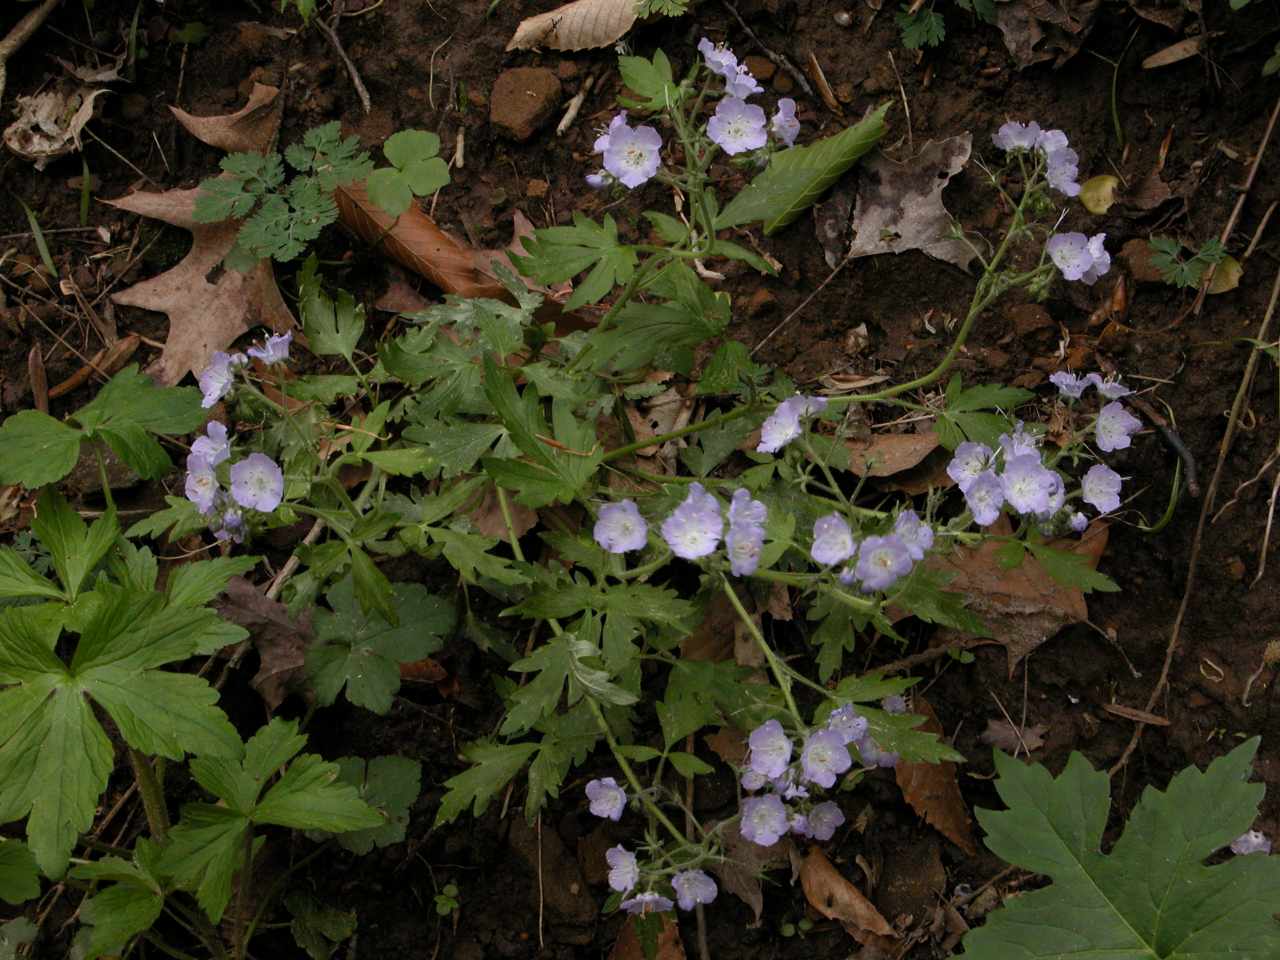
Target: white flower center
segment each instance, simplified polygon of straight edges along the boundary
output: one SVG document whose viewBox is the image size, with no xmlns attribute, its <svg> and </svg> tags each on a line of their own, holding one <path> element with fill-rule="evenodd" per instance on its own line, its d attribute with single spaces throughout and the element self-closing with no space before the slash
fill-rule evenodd
<svg viewBox="0 0 1280 960">
<path fill-rule="evenodd" d="M 648 158 L 648 152 L 642 148 L 634 145 L 626 147 L 623 160 L 624 165 L 635 168 L 639 168 L 644 166 Z"/>
</svg>

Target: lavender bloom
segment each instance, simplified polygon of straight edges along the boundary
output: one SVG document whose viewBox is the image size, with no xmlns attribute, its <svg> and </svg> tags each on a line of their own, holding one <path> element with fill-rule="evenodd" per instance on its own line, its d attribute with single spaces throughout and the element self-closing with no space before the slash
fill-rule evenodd
<svg viewBox="0 0 1280 960">
<path fill-rule="evenodd" d="M 768 778 L 764 775 L 754 770 L 749 769 L 744 771 L 740 779 L 740 783 L 743 789 L 749 792 L 754 792 L 759 790 L 768 782 Z"/>
<path fill-rule="evenodd" d="M 245 534 L 242 510 L 232 502 L 224 502 L 222 506 L 220 525 L 214 532 L 215 538 L 220 541 L 230 541 L 236 543 L 243 543 Z"/>
<path fill-rule="evenodd" d="M 202 408 L 210 408 L 229 393 L 234 383 L 235 370 L 247 363 L 247 358 L 242 353 L 230 354 L 218 350 L 213 355 L 209 366 L 198 375 L 198 382 L 202 395 Z"/>
<path fill-rule="evenodd" d="M 875 767 L 888 768 L 896 766 L 899 759 L 899 754 L 882 750 L 872 737 L 868 736 L 856 744 L 864 767 Z"/>
<path fill-rule="evenodd" d="M 806 397 L 798 394 L 780 403 L 762 425 L 760 444 L 756 447 L 757 452 L 774 453 L 800 436 L 802 419 L 819 413 L 825 409 L 828 402 L 826 398 L 818 397 Z"/>
<path fill-rule="evenodd" d="M 1061 396 L 1071 399 L 1079 399 L 1093 381 L 1088 377 L 1079 377 L 1067 371 L 1059 371 L 1052 374 L 1049 379 L 1058 389 Z"/>
<path fill-rule="evenodd" d="M 268 337 L 262 347 L 252 347 L 247 350 L 248 356 L 259 360 L 268 365 L 288 362 L 289 356 L 289 348 L 294 334 L 291 330 L 282 335 L 272 335 Z"/>
<path fill-rule="evenodd" d="M 608 880 L 610 888 L 619 893 L 626 893 L 632 889 L 639 880 L 639 868 L 636 856 L 620 844 L 606 851 L 606 859 L 609 867 Z"/>
<path fill-rule="evenodd" d="M 1059 129 L 1037 130 L 1035 141 L 1035 146 L 1041 153 L 1047 157 L 1060 150 L 1068 149 L 1069 142 L 1065 132 Z"/>
<path fill-rule="evenodd" d="M 1250 830 L 1230 843 L 1230 849 L 1234 854 L 1242 856 L 1257 853 L 1270 854 L 1272 847 L 1271 841 L 1261 831 Z"/>
<path fill-rule="evenodd" d="M 281 501 L 284 489 L 284 478 L 281 468 L 267 455 L 260 453 L 252 453 L 248 457 L 232 466 L 230 471 L 231 495 L 235 502 L 242 507 L 268 513 L 274 510 Z"/>
<path fill-rule="evenodd" d="M 841 809 L 836 803 L 828 801 L 817 805 L 810 810 L 807 817 L 808 835 L 817 841 L 824 842 L 831 840 L 837 829 L 846 821 Z"/>
<path fill-rule="evenodd" d="M 796 813 L 791 815 L 790 820 L 790 832 L 803 837 L 811 837 L 807 814 Z"/>
<path fill-rule="evenodd" d="M 843 744 L 847 745 L 865 737 L 868 731 L 868 722 L 866 718 L 860 715 L 852 704 L 845 704 L 832 711 L 827 720 L 827 728 L 839 736 Z"/>
<path fill-rule="evenodd" d="M 1041 519 L 1047 520 L 1057 513 L 1065 503 L 1065 485 L 1060 474 L 1052 470 L 1046 470 L 1046 482 L 1047 504 L 1046 509 L 1038 514 Z"/>
<path fill-rule="evenodd" d="M 187 472 L 185 482 L 185 495 L 203 515 L 209 513 L 214 509 L 214 501 L 219 489 L 213 465 L 208 459 L 193 451 L 186 460 Z"/>
<path fill-rule="evenodd" d="M 585 791 L 589 801 L 589 810 L 594 816 L 619 821 L 626 807 L 627 796 L 623 788 L 619 786 L 613 776 L 601 779 L 593 779 L 587 784 Z"/>
<path fill-rule="evenodd" d="M 775 793 L 764 796 L 747 798 L 743 801 L 740 828 L 741 835 L 746 839 L 761 846 L 770 846 L 778 841 L 789 829 L 788 814 L 782 801 Z"/>
<path fill-rule="evenodd" d="M 843 567 L 837 575 L 837 579 L 843 586 L 852 586 L 856 584 L 857 580 L 855 565 L 851 563 Z"/>
<path fill-rule="evenodd" d="M 748 744 L 750 749 L 748 764 L 749 769 L 771 779 L 782 776 L 789 764 L 793 748 L 792 743 L 778 720 L 772 719 L 759 726 L 749 735 Z"/>
<path fill-rule="evenodd" d="M 813 541 L 810 552 L 813 561 L 823 565 L 832 565 L 840 563 L 852 557 L 857 549 L 848 523 L 837 512 L 819 518 L 814 524 Z"/>
<path fill-rule="evenodd" d="M 776 794 L 780 794 L 784 800 L 804 799 L 809 796 L 808 790 L 797 782 L 795 769 L 787 769 L 783 774 L 770 782 L 770 787 Z"/>
<path fill-rule="evenodd" d="M 1089 521 L 1087 516 L 1079 511 L 1073 512 L 1068 522 L 1070 527 L 1074 532 L 1081 533 L 1087 529 Z"/>
<path fill-rule="evenodd" d="M 948 464 L 946 472 L 962 491 L 966 493 L 975 480 L 986 471 L 993 454 L 992 449 L 984 444 L 967 440 L 958 445 L 952 459 Z"/>
<path fill-rule="evenodd" d="M 895 521 L 894 532 L 905 546 L 909 555 L 913 561 L 922 560 L 925 554 L 933 545 L 934 535 L 932 528 L 921 520 L 913 510 L 908 509 L 902 512 Z"/>
<path fill-rule="evenodd" d="M 905 714 L 908 708 L 907 703 L 904 697 L 900 695 L 891 695 L 881 700 L 881 705 L 885 712 L 892 714 Z"/>
<path fill-rule="evenodd" d="M 1079 158 L 1075 151 L 1067 147 L 1046 152 L 1046 166 L 1045 177 L 1049 186 L 1068 197 L 1074 197 L 1079 195 L 1081 188 L 1077 181 Z"/>
<path fill-rule="evenodd" d="M 805 743 L 801 756 L 801 765 L 804 778 L 825 788 L 834 786 L 837 776 L 848 770 L 852 763 L 848 751 L 839 734 L 829 729 L 822 729 L 810 734 Z"/>
<path fill-rule="evenodd" d="M 1025 430 L 1022 421 L 1017 421 L 1012 434 L 1001 434 L 998 440 L 1006 462 L 1016 457 L 1032 454 L 1038 454 L 1039 446 L 1039 441 L 1035 434 Z"/>
<path fill-rule="evenodd" d="M 1089 240 L 1083 233 L 1071 232 L 1052 235 L 1046 244 L 1046 250 L 1053 263 L 1057 266 L 1066 281 L 1080 281 L 1093 265 L 1093 257 L 1089 249 Z"/>
<path fill-rule="evenodd" d="M 634 501 L 626 499 L 620 502 L 606 504 L 600 508 L 597 521 L 593 530 L 593 536 L 598 545 L 610 553 L 620 554 L 641 549 L 646 545 L 648 528 Z"/>
<path fill-rule="evenodd" d="M 907 547 L 899 536 L 892 534 L 882 537 L 875 536 L 866 538 L 861 544 L 855 573 L 862 584 L 863 591 L 870 592 L 887 589 L 900 578 L 911 572 L 913 564 Z"/>
<path fill-rule="evenodd" d="M 677 896 L 677 902 L 681 910 L 689 911 L 699 904 L 710 904 L 715 900 L 718 890 L 717 886 L 712 878 L 702 870 L 693 869 L 678 872 L 672 877 L 671 884 Z"/>
<path fill-rule="evenodd" d="M 726 548 L 730 561 L 731 573 L 735 576 L 746 576 L 754 573 L 757 569 L 764 540 L 767 509 L 763 503 L 752 499 L 749 492 L 743 487 L 734 491 L 729 510 L 729 528 L 726 538 Z"/>
<path fill-rule="evenodd" d="M 729 155 L 735 155 L 763 147 L 767 141 L 765 110 L 759 106 L 734 97 L 725 97 L 718 102 L 714 115 L 707 121 L 708 136 Z"/>
<path fill-rule="evenodd" d="M 723 44 L 713 44 L 709 39 L 703 37 L 696 48 L 703 54 L 706 65 L 710 71 L 728 80 L 736 77 L 738 63 L 735 54 Z"/>
<path fill-rule="evenodd" d="M 740 99 L 744 99 L 754 94 L 762 92 L 763 88 L 751 74 L 746 66 L 738 63 L 733 77 L 726 76 L 726 93 L 728 97 Z"/>
<path fill-rule="evenodd" d="M 1041 514 L 1049 511 L 1052 488 L 1052 472 L 1044 468 L 1037 454 L 1022 454 L 1009 460 L 1000 478 L 1005 501 L 1019 514 Z"/>
<path fill-rule="evenodd" d="M 1095 464 L 1086 473 L 1082 481 L 1082 499 L 1104 514 L 1118 509 L 1121 502 L 1119 494 L 1122 484 L 1122 476 L 1103 464 Z"/>
<path fill-rule="evenodd" d="M 1017 149 L 1029 150 L 1035 147 L 1037 140 L 1041 133 L 1041 129 L 1036 121 L 1026 124 L 1014 121 L 1009 121 L 1002 125 L 992 139 L 996 147 L 1004 151 L 1009 151 Z"/>
<path fill-rule="evenodd" d="M 1118 377 L 1105 379 L 1097 373 L 1090 373 L 1086 379 L 1095 386 L 1099 393 L 1108 400 L 1117 400 L 1134 392 L 1120 383 Z"/>
<path fill-rule="evenodd" d="M 980 526 L 989 526 L 997 520 L 1004 501 L 1004 495 L 1000 478 L 992 471 L 987 470 L 980 474 L 964 492 L 966 504 L 973 515 L 975 522 Z"/>
<path fill-rule="evenodd" d="M 633 189 L 648 181 L 657 173 L 660 164 L 661 136 L 651 125 L 632 128 L 624 123 L 614 130 L 611 124 L 608 146 L 604 153 L 604 169 L 629 189 Z"/>
<path fill-rule="evenodd" d="M 1081 279 L 1087 285 L 1092 285 L 1102 276 L 1108 272 L 1111 262 L 1111 258 L 1104 245 L 1106 233 L 1098 233 L 1088 240 L 1088 251 L 1092 259 L 1092 263 Z"/>
<path fill-rule="evenodd" d="M 688 496 L 664 521 L 661 528 L 662 537 L 676 556 L 686 559 L 697 559 L 711 554 L 718 546 L 723 528 L 723 522 L 718 501 L 701 486 L 700 482 L 690 484 Z"/>
<path fill-rule="evenodd" d="M 1141 421 L 1128 412 L 1126 408 L 1118 401 L 1113 401 L 1102 408 L 1098 415 L 1095 425 L 1095 435 L 1099 449 L 1105 452 L 1128 448 L 1131 444 L 1131 435 L 1141 428 Z"/>
<path fill-rule="evenodd" d="M 606 188 L 613 182 L 613 178 L 603 169 L 591 174 L 586 175 L 584 179 L 589 187 L 594 190 L 602 190 Z"/>
<path fill-rule="evenodd" d="M 628 113 L 625 109 L 612 118 L 608 127 L 597 138 L 593 146 L 593 153 L 598 154 L 603 154 L 608 151 L 611 141 L 611 135 L 626 128 Z"/>
<path fill-rule="evenodd" d="M 791 98 L 780 98 L 777 104 L 777 109 L 770 122 L 770 128 L 777 139 L 788 147 L 792 147 L 800 131 L 800 124 L 795 114 L 796 108 L 796 102 Z"/>
<path fill-rule="evenodd" d="M 638 915 L 667 912 L 673 910 L 673 904 L 670 899 L 651 891 L 642 893 L 621 903 L 620 908 L 629 914 Z"/>
<path fill-rule="evenodd" d="M 191 453 L 201 456 L 208 461 L 210 465 L 215 467 L 230 457 L 230 444 L 226 426 L 217 421 L 211 421 L 207 424 L 205 436 L 197 437 L 192 444 Z"/>
</svg>

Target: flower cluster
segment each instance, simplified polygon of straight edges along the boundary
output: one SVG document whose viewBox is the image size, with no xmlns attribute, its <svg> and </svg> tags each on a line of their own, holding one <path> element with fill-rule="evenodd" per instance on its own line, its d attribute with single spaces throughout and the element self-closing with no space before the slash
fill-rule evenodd
<svg viewBox="0 0 1280 960">
<path fill-rule="evenodd" d="M 262 453 L 255 452 L 231 465 L 228 472 L 229 490 L 224 490 L 219 478 L 218 467 L 231 458 L 231 444 L 225 424 L 212 420 L 207 426 L 205 434 L 194 441 L 186 462 L 185 495 L 210 522 L 218 539 L 243 543 L 245 532 L 244 509 L 270 514 L 281 503 L 284 490 L 283 471 L 271 458 Z"/>
<path fill-rule="evenodd" d="M 788 147 L 793 146 L 801 125 L 795 115 L 796 103 L 792 98 L 780 98 L 774 116 L 767 122 L 763 108 L 746 102 L 748 97 L 764 91 L 744 64 L 739 63 L 735 54 L 724 45 L 716 45 L 704 36 L 698 46 L 708 69 L 725 80 L 725 96 L 717 105 L 716 111 L 707 124 L 707 135 L 730 156 L 765 147 L 770 131 L 779 142 Z"/>
<path fill-rule="evenodd" d="M 1070 148 L 1066 134 L 1060 130 L 1042 130 L 1037 122 L 1023 123 L 1011 121 L 1001 126 L 993 138 L 994 145 L 1004 151 L 1035 151 L 1045 159 L 1045 178 L 1051 187 L 1066 196 L 1073 197 L 1079 195 L 1081 187 L 1077 181 L 1079 157 L 1075 151 Z"/>
<path fill-rule="evenodd" d="M 1104 245 L 1106 233 L 1099 233 L 1090 238 L 1078 232 L 1056 234 L 1049 239 L 1046 245 L 1047 254 L 1067 281 L 1079 281 L 1091 286 L 1110 269 L 1111 259 Z"/>
<path fill-rule="evenodd" d="M 891 533 L 867 537 L 858 542 L 844 517 L 835 513 L 819 518 L 815 523 L 810 556 L 816 562 L 825 566 L 845 565 L 838 578 L 846 585 L 860 584 L 862 590 L 868 593 L 886 589 L 911 572 L 916 561 L 921 560 L 934 543 L 933 529 L 909 508 L 898 515 Z"/>
<path fill-rule="evenodd" d="M 1043 465 L 1037 437 L 1024 431 L 1020 421 L 1013 434 L 1001 434 L 997 451 L 982 443 L 970 441 L 959 444 L 946 471 L 964 494 L 968 508 L 980 527 L 994 524 L 1006 504 L 1017 514 L 1033 517 L 1047 523 L 1063 506 L 1066 500 L 1065 487 L 1061 474 Z"/>
<path fill-rule="evenodd" d="M 799 751 L 778 720 L 769 720 L 749 734 L 747 762 L 740 781 L 745 791 L 753 795 L 743 800 L 739 831 L 746 840 L 768 847 L 789 833 L 820 841 L 830 840 L 846 819 L 837 804 L 830 801 L 814 802 L 808 785 L 825 789 L 834 787 L 838 778 L 854 765 L 849 748 L 854 747 L 865 767 L 893 767 L 899 756 L 881 750 L 869 733 L 868 721 L 849 703 L 834 710 L 823 727 L 808 732 Z M 899 712 L 906 709 L 899 697 L 883 702 L 884 709 Z"/>
<path fill-rule="evenodd" d="M 655 176 L 660 166 L 661 136 L 654 127 L 643 125 L 633 128 L 627 122 L 627 112 L 624 110 L 614 117 L 607 130 L 598 137 L 593 148 L 594 153 L 602 155 L 603 169 L 586 177 L 588 184 L 594 188 L 600 189 L 615 183 L 620 183 L 630 189 L 638 187 Z"/>
</svg>

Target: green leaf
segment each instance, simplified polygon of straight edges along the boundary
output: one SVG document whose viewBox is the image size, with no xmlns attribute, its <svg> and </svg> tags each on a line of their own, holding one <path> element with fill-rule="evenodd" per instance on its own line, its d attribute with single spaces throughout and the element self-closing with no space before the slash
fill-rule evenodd
<svg viewBox="0 0 1280 960">
<path fill-rule="evenodd" d="M 859 123 L 833 136 L 808 145 L 783 150 L 772 157 L 767 168 L 760 174 L 729 203 L 716 219 L 715 225 L 717 230 L 759 221 L 763 223 L 765 233 L 770 234 L 793 221 L 817 201 L 822 194 L 864 154 L 874 147 L 886 132 L 885 117 L 888 107 L 886 103 Z"/>
<path fill-rule="evenodd" d="M 250 828 L 250 821 L 243 814 L 221 807 L 200 803 L 183 806 L 181 821 L 171 831 L 169 844 L 162 857 L 163 869 L 179 888 L 193 892 L 198 903 L 213 922 L 219 923 L 230 899 L 233 876 L 243 860 L 246 833 Z"/>
<path fill-rule="evenodd" d="M 354 135 L 343 138 L 340 121 L 332 121 L 307 131 L 301 144 L 292 144 L 284 150 L 287 161 L 299 172 L 312 174 L 322 192 L 331 193 L 339 186 L 362 180 L 368 177 L 374 166 L 370 157 L 360 146 L 359 138 Z M 306 21 L 309 17 L 308 10 L 313 10 L 315 0 L 295 0 Z"/>
<path fill-rule="evenodd" d="M 123 954 L 130 939 L 151 927 L 159 916 L 164 905 L 164 892 L 157 879 L 148 869 L 116 857 L 109 857 L 102 861 L 77 867 L 71 872 L 75 878 L 85 880 L 113 880 L 117 881 L 84 900 L 80 908 L 81 920 L 90 927 L 85 960 L 93 960 L 98 957 Z M 140 848 L 149 848 L 148 840 L 139 840 Z"/>
<path fill-rule="evenodd" d="M 399 663 L 418 661 L 441 649 L 444 637 L 453 631 L 456 616 L 453 607 L 418 583 L 393 584 L 393 602 L 400 626 L 393 626 L 377 613 L 364 613 L 355 602 L 352 576 L 345 577 L 325 595 L 331 610 L 317 609 L 314 614 L 316 645 L 307 650 L 306 665 L 320 704 L 331 705 L 345 686 L 347 699 L 378 714 L 387 713 L 400 683 Z"/>
<path fill-rule="evenodd" d="M 681 91 L 674 81 L 670 63 L 664 53 L 659 49 L 651 61 L 643 57 L 623 56 L 618 58 L 618 67 L 626 87 L 640 97 L 639 101 L 628 100 L 625 105 L 652 111 L 661 111 L 678 103 L 681 98 Z"/>
<path fill-rule="evenodd" d="M 573 226 L 560 226 L 540 229 L 523 241 L 526 256 L 512 255 L 511 259 L 524 275 L 531 277 L 543 284 L 559 284 L 589 269 L 591 273 L 577 287 L 562 309 L 569 311 L 599 301 L 616 286 L 627 283 L 633 274 L 637 261 L 635 249 L 619 242 L 617 226 L 612 217 L 606 214 L 602 224 L 597 224 L 579 212 L 574 212 Z"/>
<path fill-rule="evenodd" d="M 367 614 L 377 611 L 388 623 L 399 623 L 395 605 L 392 584 L 364 550 L 353 545 L 349 551 L 351 567 L 350 575 L 356 597 L 362 610 Z"/>
<path fill-rule="evenodd" d="M 618 371 L 632 371 L 644 369 L 654 365 L 688 374 L 692 368 L 693 350 L 702 343 L 720 335 L 725 329 L 722 316 L 713 312 L 693 309 L 679 302 L 649 303 L 634 301 L 625 306 L 618 314 L 614 325 L 602 332 L 593 332 L 589 338 L 596 348 L 595 362 L 598 367 L 606 363 Z"/>
<path fill-rule="evenodd" d="M 464 749 L 464 754 L 472 765 L 462 772 L 444 782 L 446 790 L 434 823 L 437 827 L 454 821 L 458 815 L 470 808 L 476 819 L 482 815 L 492 800 L 521 769 L 538 747 L 536 743 L 497 744 L 480 741 L 472 744 Z"/>
<path fill-rule="evenodd" d="M 572 768 L 585 762 L 601 735 L 594 716 L 584 702 L 568 711 L 551 716 L 536 727 L 543 735 L 529 770 L 527 799 L 525 806 L 526 819 L 533 822 L 549 800 L 559 798 L 561 786 Z"/>
<path fill-rule="evenodd" d="M 157 538 L 168 532 L 171 540 L 175 540 L 204 527 L 206 522 L 199 512 L 194 503 L 184 497 L 165 496 L 165 500 L 168 506 L 151 514 L 134 524 L 126 531 L 125 536 L 130 539 L 140 537 Z"/>
<path fill-rule="evenodd" d="M 0 599 L 39 597 L 54 599 L 63 599 L 63 592 L 54 584 L 34 571 L 15 550 L 8 547 L 0 547 Z"/>
<path fill-rule="evenodd" d="M 266 794 L 256 806 L 252 818 L 255 823 L 264 823 L 293 828 L 321 830 L 337 833 L 382 827 L 384 817 L 362 800 L 356 787 L 339 781 L 339 766 L 313 754 L 302 754 L 291 763 L 283 776 Z"/>
<path fill-rule="evenodd" d="M 374 451 L 367 451 L 360 454 L 359 458 L 379 468 L 386 473 L 395 476 L 406 476 L 425 475 L 435 471 L 437 464 L 435 459 L 426 447 L 399 447 Z"/>
<path fill-rule="evenodd" d="M 1251 827 L 1264 793 L 1264 785 L 1247 782 L 1259 739 L 1254 738 L 1214 761 L 1204 773 L 1192 766 L 1175 775 L 1166 792 L 1148 786 L 1110 854 L 1100 852 L 1108 819 L 1110 782 L 1105 772 L 1093 770 L 1081 755 L 1073 752 L 1063 773 L 1054 779 L 1042 765 L 1027 765 L 996 752 L 997 790 L 1008 811 L 976 810 L 990 848 L 1009 863 L 1052 878 L 1052 885 L 1011 898 L 964 938 L 965 957 L 974 960 L 1056 960 L 1067 956 L 1146 960 L 1204 960 L 1222 957 L 1262 960 L 1280 955 L 1280 928 L 1272 917 L 1280 891 L 1280 857 L 1262 855 L 1238 856 L 1218 865 L 1205 866 L 1203 861 Z"/>
<path fill-rule="evenodd" d="M 206 605 L 221 595 L 232 577 L 242 576 L 252 570 L 258 563 L 258 557 L 219 557 L 182 565 L 170 574 L 166 588 L 168 603 L 175 607 L 197 607 Z"/>
<path fill-rule="evenodd" d="M 76 598 L 85 579 L 100 563 L 119 535 L 119 530 L 114 511 L 109 510 L 89 528 L 61 494 L 52 487 L 42 492 L 38 502 L 38 515 L 32 520 L 32 530 L 51 555 L 54 567 L 69 599 Z"/>
<path fill-rule="evenodd" d="M 460 531 L 442 528 L 431 528 L 430 537 L 441 545 L 445 558 L 467 582 L 475 584 L 485 577 L 509 586 L 515 586 L 528 582 L 528 577 L 513 566 L 511 561 L 488 552 L 489 548 L 497 544 L 498 540 Z"/>
<path fill-rule="evenodd" d="M 405 130 L 393 134 L 383 145 L 384 154 L 393 166 L 376 170 L 369 176 L 367 184 L 369 199 L 393 217 L 398 217 L 409 209 L 414 196 L 426 196 L 448 184 L 450 177 L 447 164 L 438 156 L 440 143 L 438 136 L 429 132 L 418 130 Z"/>
<path fill-rule="evenodd" d="M 403 433 L 404 439 L 422 444 L 443 477 L 448 479 L 470 472 L 481 458 L 490 452 L 497 441 L 507 434 L 506 428 L 501 424 L 460 421 L 442 421 L 433 419 L 425 423 L 410 426 Z"/>
<path fill-rule="evenodd" d="M 902 10 L 894 16 L 899 27 L 903 46 L 911 50 L 917 50 L 925 46 L 936 47 L 945 39 L 945 21 L 941 14 L 930 8 L 922 8 L 912 13 L 910 5 L 903 5 Z"/>
<path fill-rule="evenodd" d="M 0 839 L 0 898 L 8 903 L 16 905 L 38 896 L 40 891 L 39 871 L 34 857 L 26 845 L 20 841 L 11 839 Z"/>
<path fill-rule="evenodd" d="M 25 409 L 8 418 L 0 428 L 0 484 L 17 484 L 32 490 L 60 480 L 72 471 L 78 461 L 81 436 L 80 432 L 39 411 Z"/>
<path fill-rule="evenodd" d="M 207 413 L 201 406 L 201 394 L 195 387 L 159 387 L 135 365 L 131 364 L 120 371 L 100 390 L 92 402 L 72 415 L 90 433 L 108 426 L 134 425 L 150 433 L 175 436 L 188 433 L 200 427 L 205 421 Z"/>
<path fill-rule="evenodd" d="M 311 896 L 301 891 L 292 891 L 285 898 L 285 904 L 293 918 L 290 924 L 290 930 L 296 943 L 314 960 L 328 960 L 333 954 L 337 946 L 355 933 L 357 926 L 357 915 L 355 911 L 345 911 L 323 907 Z"/>
<path fill-rule="evenodd" d="M 339 355 L 351 360 L 365 326 L 364 306 L 357 304 L 352 296 L 345 291 L 338 291 L 336 299 L 325 293 L 316 274 L 317 262 L 313 257 L 308 259 L 299 276 L 300 309 L 303 326 L 312 352 L 319 355 Z"/>
<path fill-rule="evenodd" d="M 689 753 L 678 751 L 674 751 L 668 754 L 668 759 L 679 773 L 686 778 L 690 778 L 700 775 L 706 775 L 714 772 L 714 768 L 699 758 Z"/>
<path fill-rule="evenodd" d="M 364 760 L 358 757 L 345 757 L 338 760 L 341 780 L 355 787 L 361 799 L 383 815 L 385 822 L 376 827 L 338 834 L 338 843 L 349 851 L 362 855 L 369 853 L 375 846 L 381 848 L 405 840 L 410 809 L 421 793 L 421 763 L 402 756 L 387 755 Z"/>
<path fill-rule="evenodd" d="M 1055 549 L 1044 545 L 1029 542 L 1025 545 L 1053 579 L 1067 586 L 1076 587 L 1087 593 L 1095 590 L 1103 592 L 1118 592 L 1120 588 L 1114 581 L 1094 568 L 1086 557 L 1074 552 Z"/>
<path fill-rule="evenodd" d="M 24 917 L 19 917 L 0 925 L 0 960 L 16 960 L 20 956 L 17 952 L 18 948 L 34 942 L 39 932 L 38 928 L 31 921 Z"/>
</svg>

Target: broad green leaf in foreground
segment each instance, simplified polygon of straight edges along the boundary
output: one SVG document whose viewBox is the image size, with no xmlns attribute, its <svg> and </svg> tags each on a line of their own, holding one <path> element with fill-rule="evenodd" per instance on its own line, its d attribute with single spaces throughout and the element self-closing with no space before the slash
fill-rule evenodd
<svg viewBox="0 0 1280 960">
<path fill-rule="evenodd" d="M 78 880 L 111 883 L 85 899 L 80 908 L 81 919 L 86 925 L 76 943 L 83 948 L 85 960 L 93 960 L 101 956 L 123 954 L 130 938 L 152 926 L 163 908 L 165 890 L 157 874 L 160 853 L 159 848 L 146 838 L 137 840 L 133 861 L 111 856 L 75 867 L 72 871 L 73 878 Z"/>
<path fill-rule="evenodd" d="M 0 839 L 0 898 L 11 904 L 19 904 L 38 895 L 40 891 L 39 872 L 34 858 L 27 847 L 21 841 L 9 839 Z"/>
<path fill-rule="evenodd" d="M 772 157 L 767 168 L 761 173 L 728 204 L 716 219 L 717 230 L 759 221 L 768 235 L 793 221 L 817 201 L 822 194 L 863 155 L 873 148 L 886 133 L 885 115 L 889 107 L 886 103 L 860 122 L 836 135 L 814 143 L 781 151 Z"/>
<path fill-rule="evenodd" d="M 470 806 L 475 817 L 481 816 L 492 800 L 520 770 L 538 748 L 536 743 L 497 744 L 483 741 L 469 745 L 464 751 L 466 758 L 473 765 L 445 782 L 446 793 L 441 802 L 435 822 L 436 826 L 452 822 Z"/>
<path fill-rule="evenodd" d="M 1271 960 L 1280 955 L 1280 925 L 1273 917 L 1280 894 L 1280 857 L 1257 854 L 1206 867 L 1204 860 L 1250 828 L 1265 790 L 1262 785 L 1246 782 L 1259 741 L 1256 737 L 1215 761 L 1203 772 L 1191 766 L 1176 775 L 1165 792 L 1148 786 L 1110 855 L 1100 852 L 1109 809 L 1109 778 L 1075 752 L 1057 779 L 1040 765 L 1026 765 L 997 752 L 998 791 L 1008 811 L 977 810 L 989 847 L 1009 863 L 1052 878 L 1052 885 L 1010 900 L 963 940 L 966 960 L 1214 960 Z"/>
<path fill-rule="evenodd" d="M 345 757 L 338 759 L 341 780 L 356 787 L 362 800 L 385 815 L 386 821 L 377 827 L 340 834 L 337 839 L 342 848 L 361 855 L 367 854 L 376 846 L 381 848 L 404 840 L 409 820 L 409 810 L 421 793 L 421 763 L 406 757 L 389 755 L 371 758 Z"/>
</svg>

